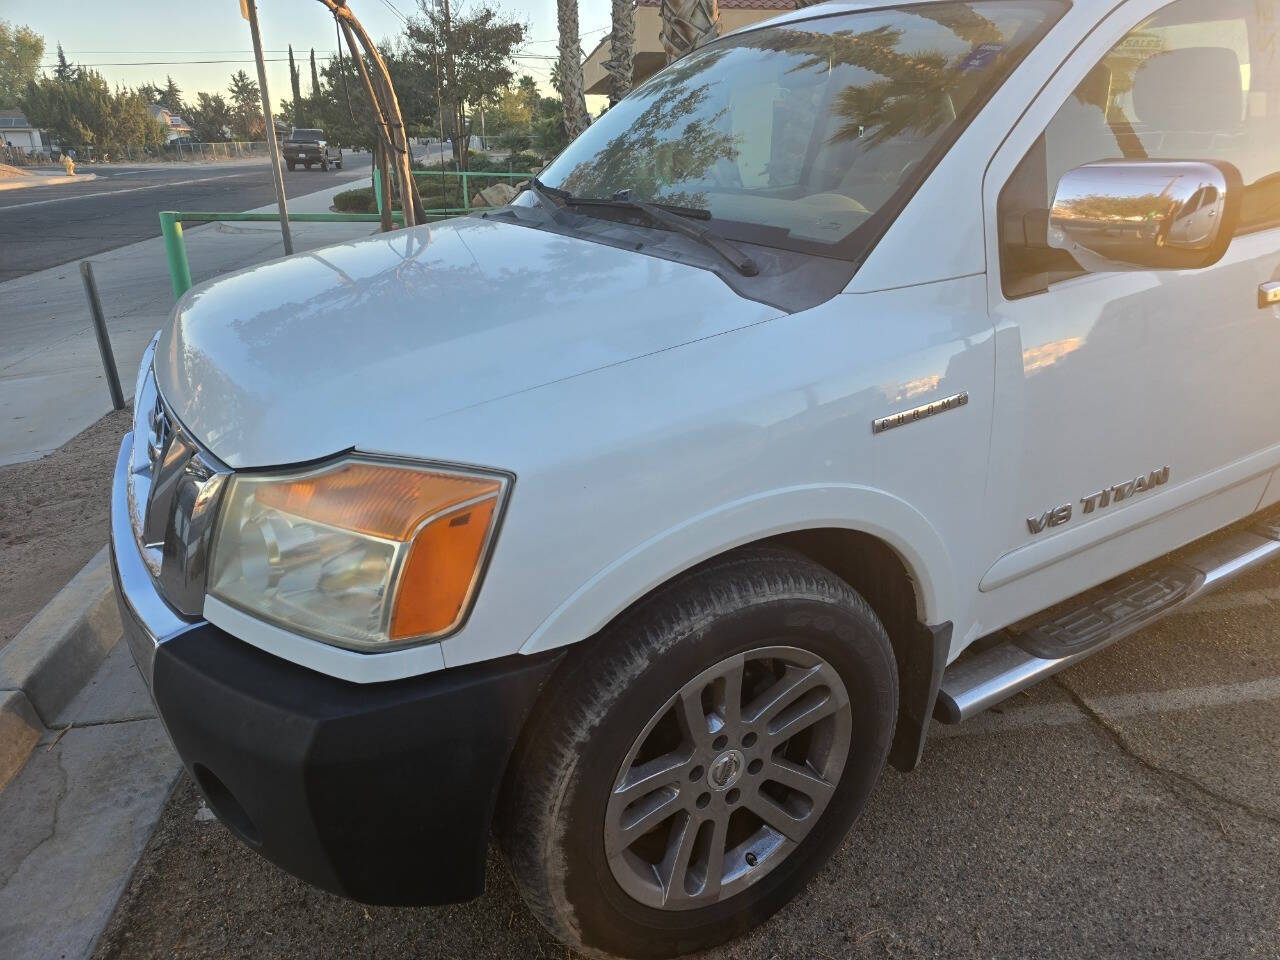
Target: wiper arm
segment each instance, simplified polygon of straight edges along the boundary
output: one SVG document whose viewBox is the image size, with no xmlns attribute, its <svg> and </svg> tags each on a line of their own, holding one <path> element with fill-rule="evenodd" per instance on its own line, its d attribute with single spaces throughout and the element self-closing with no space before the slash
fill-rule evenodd
<svg viewBox="0 0 1280 960">
<path fill-rule="evenodd" d="M 637 211 L 644 214 L 649 220 L 665 228 L 691 238 L 715 251 L 744 276 L 756 276 L 760 269 L 754 260 L 727 240 L 708 228 L 693 226 L 687 219 L 710 219 L 710 212 L 704 209 L 639 201 L 626 197 L 627 191 L 622 191 L 612 199 L 576 197 L 568 191 L 547 186 L 535 177 L 530 182 L 536 191 L 566 206 L 573 207 L 592 206 Z"/>
<path fill-rule="evenodd" d="M 713 250 L 733 266 L 742 276 L 755 276 L 760 272 L 755 260 L 710 228 L 696 226 L 685 219 L 689 214 L 675 212 L 663 206 L 642 201 L 620 199 L 610 202 L 619 206 L 633 208 L 642 212 L 652 220 L 663 225 L 673 231 L 689 237 Z M 705 211 L 698 212 L 709 217 L 709 213 Z"/>
</svg>

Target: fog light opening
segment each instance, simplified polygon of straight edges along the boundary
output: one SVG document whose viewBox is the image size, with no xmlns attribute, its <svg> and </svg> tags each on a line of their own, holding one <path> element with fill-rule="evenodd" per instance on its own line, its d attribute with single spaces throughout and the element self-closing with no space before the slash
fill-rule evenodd
<svg viewBox="0 0 1280 960">
<path fill-rule="evenodd" d="M 195 778 L 209 805 L 219 820 L 229 827 L 247 843 L 256 848 L 261 846 L 261 838 L 255 826 L 245 810 L 226 786 L 215 774 L 202 764 L 196 763 L 192 767 Z"/>
</svg>

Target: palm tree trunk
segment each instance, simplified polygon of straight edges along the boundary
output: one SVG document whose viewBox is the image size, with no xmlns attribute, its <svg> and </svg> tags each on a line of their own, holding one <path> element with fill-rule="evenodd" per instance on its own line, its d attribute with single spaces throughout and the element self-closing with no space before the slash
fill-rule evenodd
<svg viewBox="0 0 1280 960">
<path fill-rule="evenodd" d="M 604 64 L 610 76 L 610 106 L 614 105 L 631 91 L 633 82 L 634 36 L 634 0 L 612 0 L 612 29 L 610 41 L 610 57 Z"/>
<path fill-rule="evenodd" d="M 718 35 L 719 21 L 717 0 L 661 0 L 660 8 L 661 28 L 660 38 L 670 64 Z"/>
<path fill-rule="evenodd" d="M 563 102 L 565 129 L 570 139 L 576 138 L 590 124 L 584 97 L 577 0 L 557 0 L 557 14 L 559 34 L 559 73 L 562 87 L 560 91 Z"/>
</svg>

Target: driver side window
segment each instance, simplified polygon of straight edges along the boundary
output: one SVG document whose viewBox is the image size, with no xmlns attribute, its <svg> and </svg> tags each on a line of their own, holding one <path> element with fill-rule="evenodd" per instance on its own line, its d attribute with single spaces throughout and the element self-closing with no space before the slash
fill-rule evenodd
<svg viewBox="0 0 1280 960">
<path fill-rule="evenodd" d="M 1086 272 L 1069 253 L 1047 247 L 1048 211 L 1061 176 L 1079 165 L 1105 159 L 1222 161 L 1238 167 L 1245 185 L 1240 233 L 1280 225 L 1280 0 L 1176 0 L 1139 25 L 1109 51 L 1076 88 L 1010 178 L 999 198 L 1002 286 L 1010 299 L 1042 292 L 1050 285 Z"/>
</svg>

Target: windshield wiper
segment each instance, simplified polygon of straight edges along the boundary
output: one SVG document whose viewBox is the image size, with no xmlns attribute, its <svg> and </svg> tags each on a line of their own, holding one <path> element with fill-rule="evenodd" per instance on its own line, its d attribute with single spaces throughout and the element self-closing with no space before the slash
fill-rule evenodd
<svg viewBox="0 0 1280 960">
<path fill-rule="evenodd" d="M 628 210 L 642 213 L 653 223 L 688 237 L 712 249 L 744 276 L 756 276 L 760 269 L 754 260 L 727 240 L 708 228 L 694 226 L 687 219 L 710 220 L 710 212 L 701 208 L 638 201 L 629 197 L 630 190 L 619 191 L 613 198 L 594 198 L 578 197 L 567 191 L 547 186 L 535 177 L 531 182 L 535 190 L 569 207 L 597 207 Z"/>
</svg>

